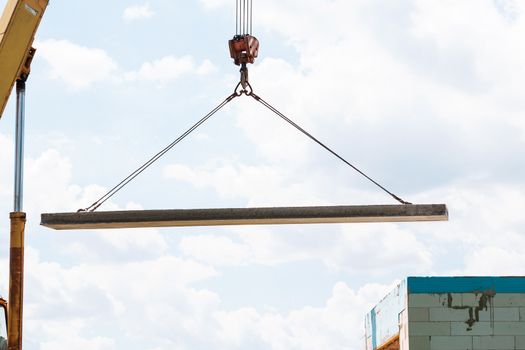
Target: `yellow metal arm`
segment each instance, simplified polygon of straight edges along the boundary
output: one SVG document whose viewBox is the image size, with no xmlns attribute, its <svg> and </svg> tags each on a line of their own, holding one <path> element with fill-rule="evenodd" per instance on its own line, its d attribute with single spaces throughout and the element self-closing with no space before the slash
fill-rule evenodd
<svg viewBox="0 0 525 350">
<path fill-rule="evenodd" d="M 8 0 L 0 21 L 0 119 L 7 102 L 15 81 L 19 78 L 27 77 L 29 73 L 29 67 L 34 51 L 31 47 L 33 42 L 35 33 L 38 27 L 49 0 Z"/>
</svg>

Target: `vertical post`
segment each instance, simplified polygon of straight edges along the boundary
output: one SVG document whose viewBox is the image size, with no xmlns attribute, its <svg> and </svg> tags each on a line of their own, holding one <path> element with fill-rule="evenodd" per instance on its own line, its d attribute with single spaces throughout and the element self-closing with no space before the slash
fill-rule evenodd
<svg viewBox="0 0 525 350">
<path fill-rule="evenodd" d="M 26 218 L 26 214 L 22 212 L 14 212 L 10 214 L 11 225 L 10 236 L 10 267 L 9 290 L 8 315 L 8 350 L 22 350 L 22 331 L 23 309 L 23 291 L 24 269 L 24 234 Z"/>
<path fill-rule="evenodd" d="M 9 289 L 8 318 L 8 350 L 22 350 L 23 293 L 24 265 L 24 241 L 26 214 L 22 212 L 23 198 L 24 125 L 25 105 L 25 82 L 27 75 L 22 78 L 17 80 L 16 87 L 17 98 L 16 115 L 15 168 L 14 201 L 14 211 L 10 215 L 11 226 L 10 233 L 10 266 Z"/>
<path fill-rule="evenodd" d="M 25 79 L 18 79 L 16 83 L 17 104 L 16 105 L 16 129 L 15 162 L 14 207 L 14 212 L 21 212 L 23 204 L 23 173 L 24 139 L 24 130 L 25 108 Z"/>
</svg>

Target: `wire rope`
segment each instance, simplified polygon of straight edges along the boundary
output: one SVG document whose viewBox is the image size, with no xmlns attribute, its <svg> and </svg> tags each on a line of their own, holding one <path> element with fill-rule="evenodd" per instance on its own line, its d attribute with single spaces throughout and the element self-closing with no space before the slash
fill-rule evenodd
<svg viewBox="0 0 525 350">
<path fill-rule="evenodd" d="M 112 197 L 144 171 L 205 122 L 232 100 L 242 95 L 251 96 L 258 102 L 323 148 L 357 172 L 403 205 L 412 203 L 405 201 L 387 189 L 322 142 L 252 91 L 251 85 L 246 80 L 246 87 L 240 81 L 235 88 L 234 92 L 202 118 L 172 142 L 136 169 L 87 208 L 79 209 L 78 212 L 89 211 L 94 211 Z M 253 5 L 252 0 L 236 0 L 236 35 L 252 35 L 252 27 Z M 247 86 L 250 89 L 246 90 Z"/>
<path fill-rule="evenodd" d="M 147 161 L 122 180 L 97 200 L 93 204 L 86 208 L 77 210 L 80 212 L 89 211 L 94 211 L 123 188 L 125 186 L 133 180 L 145 170 L 170 150 L 189 135 L 222 108 L 232 100 L 240 95 L 236 91 L 230 95 L 222 102 L 208 113 L 172 142 L 159 152 L 157 153 Z"/>
<path fill-rule="evenodd" d="M 412 204 L 412 203 L 405 201 L 387 189 L 351 163 L 344 158 L 325 144 L 319 140 L 310 133 L 293 121 L 270 104 L 257 95 L 252 91 L 246 94 L 252 97 L 268 109 L 291 125 L 316 143 L 326 150 L 367 179 L 396 200 L 402 204 Z"/>
<path fill-rule="evenodd" d="M 253 31 L 252 29 L 254 28 L 252 27 L 253 21 L 253 0 L 249 0 L 250 2 L 250 7 L 249 24 L 250 28 L 249 29 L 249 35 L 252 35 Z"/>
<path fill-rule="evenodd" d="M 248 28 L 247 29 L 248 22 L 248 18 L 247 14 L 248 12 L 248 6 L 249 4 L 248 0 L 244 0 L 245 2 L 245 12 L 244 19 L 245 27 L 244 34 L 247 34 Z"/>
</svg>

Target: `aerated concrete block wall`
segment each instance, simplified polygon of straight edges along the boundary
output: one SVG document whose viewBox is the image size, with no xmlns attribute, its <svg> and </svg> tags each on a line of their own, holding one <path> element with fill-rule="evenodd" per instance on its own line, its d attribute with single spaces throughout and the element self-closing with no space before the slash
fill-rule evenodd
<svg viewBox="0 0 525 350">
<path fill-rule="evenodd" d="M 408 290 L 408 324 L 409 350 L 508 350 L 525 349 L 525 278 L 472 277 L 452 278 L 438 277 L 440 278 L 409 278 L 407 282 Z"/>
<path fill-rule="evenodd" d="M 406 298 L 404 304 L 393 315 L 398 320 L 399 350 L 525 350 L 525 277 L 409 277 L 401 286 L 406 286 Z M 382 301 L 369 315 L 365 324 L 367 341 L 366 350 L 382 349 L 385 339 L 378 336 L 378 329 L 384 329 L 383 320 L 389 320 L 389 337 L 392 337 L 392 317 L 375 318 L 375 325 L 371 317 L 378 309 L 382 310 Z"/>
</svg>

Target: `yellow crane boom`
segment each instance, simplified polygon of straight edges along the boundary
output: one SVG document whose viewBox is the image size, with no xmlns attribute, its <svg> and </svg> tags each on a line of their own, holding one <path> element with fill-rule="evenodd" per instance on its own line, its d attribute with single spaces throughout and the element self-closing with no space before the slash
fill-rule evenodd
<svg viewBox="0 0 525 350">
<path fill-rule="evenodd" d="M 15 81 L 22 75 L 27 75 L 29 72 L 29 65 L 34 51 L 31 47 L 36 32 L 49 0 L 8 0 L 1 18 L 0 19 L 0 119 L 6 105 Z"/>
<path fill-rule="evenodd" d="M 24 249 L 24 235 L 26 215 L 22 210 L 23 158 L 23 146 L 25 98 L 25 82 L 29 73 L 31 61 L 35 52 L 32 46 L 36 32 L 49 0 L 8 0 L 0 20 L 0 116 L 1 118 L 15 82 L 17 82 L 17 101 L 15 163 L 15 211 L 11 213 L 9 281 L 9 298 L 7 328 L 7 345 L 5 339 L 1 339 L 0 348 L 11 350 L 22 350 L 22 342 Z"/>
</svg>

